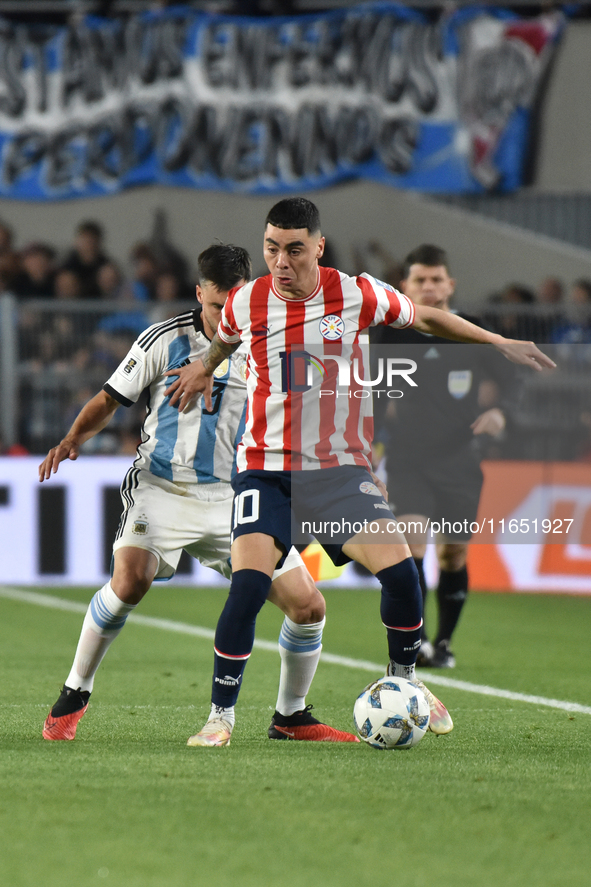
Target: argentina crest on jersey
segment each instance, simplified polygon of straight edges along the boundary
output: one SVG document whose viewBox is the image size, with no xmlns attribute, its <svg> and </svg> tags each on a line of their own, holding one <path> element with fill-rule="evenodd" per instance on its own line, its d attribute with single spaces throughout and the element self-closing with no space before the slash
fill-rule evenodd
<svg viewBox="0 0 591 887">
<path fill-rule="evenodd" d="M 448 392 L 456 399 L 461 399 L 467 395 L 471 389 L 473 376 L 471 370 L 454 370 L 449 372 L 448 377 Z"/>
<path fill-rule="evenodd" d="M 225 358 L 213 371 L 214 378 L 219 379 L 224 377 L 228 374 L 230 365 L 229 359 Z"/>
</svg>

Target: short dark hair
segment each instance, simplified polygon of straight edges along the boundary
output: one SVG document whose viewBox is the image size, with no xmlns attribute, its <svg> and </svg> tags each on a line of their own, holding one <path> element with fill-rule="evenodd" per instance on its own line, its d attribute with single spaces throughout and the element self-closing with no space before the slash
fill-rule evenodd
<svg viewBox="0 0 591 887">
<path fill-rule="evenodd" d="M 406 280 L 413 264 L 420 264 L 429 267 L 445 266 L 446 270 L 450 273 L 449 260 L 445 250 L 437 246 L 430 244 L 422 244 L 408 253 L 403 263 L 403 279 Z"/>
<path fill-rule="evenodd" d="M 77 234 L 85 233 L 93 235 L 98 240 L 102 240 L 104 234 L 102 226 L 97 222 L 93 220 L 86 220 L 79 223 L 77 227 Z"/>
<path fill-rule="evenodd" d="M 41 242 L 31 242 L 22 249 L 21 254 L 24 257 L 34 254 L 42 254 L 50 261 L 54 260 L 57 252 L 48 244 Z"/>
<path fill-rule="evenodd" d="M 321 231 L 319 211 L 315 204 L 305 198 L 299 197 L 282 199 L 272 207 L 265 220 L 265 225 L 270 224 L 275 227 L 283 229 L 301 229 L 306 228 L 311 235 Z"/>
<path fill-rule="evenodd" d="M 578 278 L 580 279 L 575 280 L 572 286 L 581 289 L 586 295 L 586 299 L 591 302 L 591 280 L 583 278 Z"/>
<path fill-rule="evenodd" d="M 241 280 L 249 281 L 252 276 L 252 266 L 250 257 L 247 251 L 241 247 L 230 244 L 213 244 L 199 254 L 197 262 L 200 282 L 210 281 L 221 291 L 231 290 Z"/>
</svg>

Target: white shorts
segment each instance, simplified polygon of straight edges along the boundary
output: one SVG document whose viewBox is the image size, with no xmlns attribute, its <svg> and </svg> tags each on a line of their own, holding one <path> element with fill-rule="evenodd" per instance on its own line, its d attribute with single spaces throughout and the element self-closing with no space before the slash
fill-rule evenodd
<svg viewBox="0 0 591 887">
<path fill-rule="evenodd" d="M 130 468 L 121 486 L 123 511 L 113 547 L 113 552 L 124 547 L 135 547 L 152 552 L 159 561 L 155 579 L 168 579 L 174 575 L 183 549 L 205 566 L 215 570 L 227 578 L 231 577 L 230 550 L 230 536 L 232 513 L 233 491 L 230 484 L 221 483 L 205 484 L 174 483 L 160 478 L 143 469 Z M 273 579 L 303 564 L 300 554 L 292 547 L 281 569 L 274 572 Z"/>
</svg>

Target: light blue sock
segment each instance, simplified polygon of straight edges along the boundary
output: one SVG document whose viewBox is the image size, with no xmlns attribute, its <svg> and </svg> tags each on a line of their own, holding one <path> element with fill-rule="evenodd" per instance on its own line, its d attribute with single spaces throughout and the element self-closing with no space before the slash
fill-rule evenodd
<svg viewBox="0 0 591 887">
<path fill-rule="evenodd" d="M 92 597 L 83 624 L 72 668 L 66 680 L 66 686 L 76 689 L 92 692 L 95 674 L 110 645 L 123 628 L 128 615 L 136 606 L 127 604 L 118 599 L 109 582 Z"/>
<path fill-rule="evenodd" d="M 281 659 L 281 667 L 279 689 L 276 710 L 286 717 L 306 707 L 306 698 L 320 658 L 322 646 L 322 635 L 325 621 L 309 624 L 297 624 L 285 615 L 279 638 L 279 651 Z"/>
</svg>

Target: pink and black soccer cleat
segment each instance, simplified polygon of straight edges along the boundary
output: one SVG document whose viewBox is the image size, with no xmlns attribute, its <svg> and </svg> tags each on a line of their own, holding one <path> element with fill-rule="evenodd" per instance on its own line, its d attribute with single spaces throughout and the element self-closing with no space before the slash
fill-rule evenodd
<svg viewBox="0 0 591 887">
<path fill-rule="evenodd" d="M 268 732 L 269 739 L 309 741 L 344 742 L 359 742 L 358 738 L 353 734 L 338 730 L 315 719 L 309 712 L 314 707 L 310 705 L 304 709 L 289 716 L 283 716 L 275 710 Z"/>
<path fill-rule="evenodd" d="M 64 686 L 60 696 L 52 708 L 45 721 L 42 734 L 45 740 L 74 740 L 78 723 L 87 710 L 90 692 L 72 689 Z"/>
</svg>

